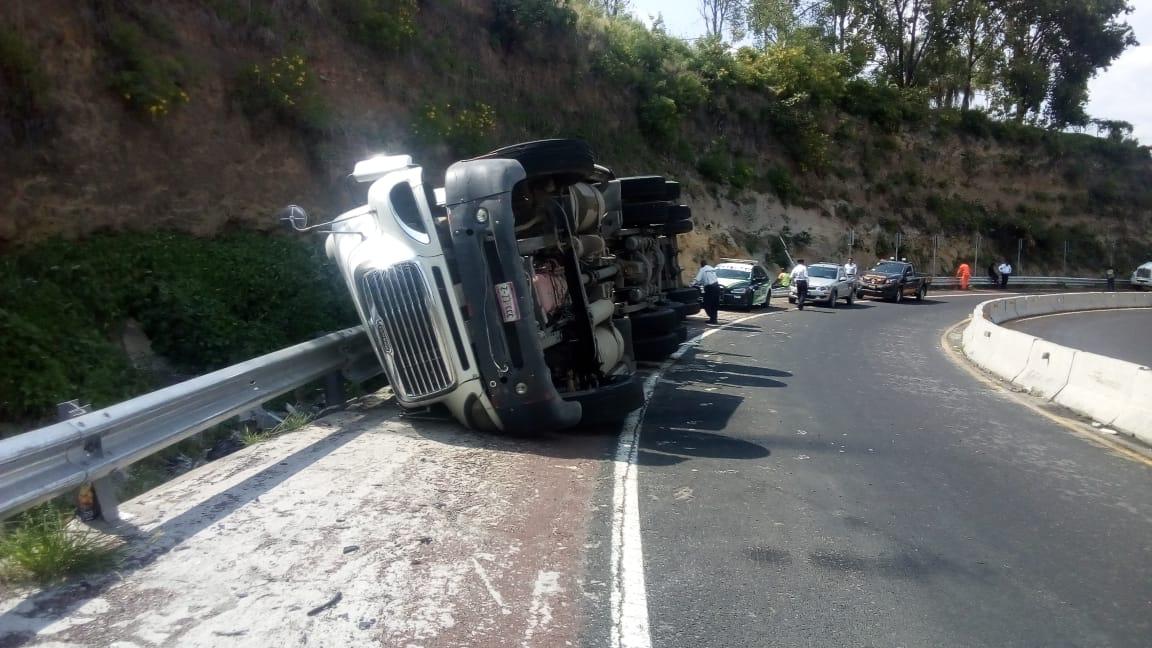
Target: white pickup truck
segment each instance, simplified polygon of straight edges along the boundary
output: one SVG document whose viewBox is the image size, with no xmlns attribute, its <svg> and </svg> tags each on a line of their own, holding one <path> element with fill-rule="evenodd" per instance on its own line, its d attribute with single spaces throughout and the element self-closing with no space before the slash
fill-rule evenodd
<svg viewBox="0 0 1152 648">
<path fill-rule="evenodd" d="M 643 403 L 642 388 L 635 378 L 636 360 L 658 360 L 673 352 L 686 337 L 683 317 L 698 310 L 696 290 L 682 284 L 675 236 L 692 230 L 689 207 L 679 204 L 679 185 L 660 176 L 616 177 L 609 169 L 596 163 L 588 146 L 579 140 L 548 140 L 511 146 L 449 166 L 442 189 L 425 184 L 423 170 L 406 155 L 381 156 L 357 163 L 352 177 L 368 186 L 366 203 L 328 222 L 308 227 L 306 214 L 299 207 L 288 207 L 280 217 L 298 230 L 324 230 L 328 255 L 340 268 L 361 319 L 401 406 L 408 408 L 444 407 L 468 427 L 524 434 L 621 419 Z"/>
</svg>

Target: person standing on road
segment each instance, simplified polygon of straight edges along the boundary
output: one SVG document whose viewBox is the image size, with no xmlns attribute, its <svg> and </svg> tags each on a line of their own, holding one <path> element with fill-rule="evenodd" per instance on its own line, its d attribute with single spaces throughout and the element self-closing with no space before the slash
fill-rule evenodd
<svg viewBox="0 0 1152 648">
<path fill-rule="evenodd" d="M 961 290 L 969 290 L 971 274 L 971 268 L 966 262 L 962 262 L 957 269 L 956 276 L 959 280 Z"/>
<path fill-rule="evenodd" d="M 850 277 L 854 278 L 857 274 L 858 268 L 850 256 L 844 266 L 845 274 Z"/>
<path fill-rule="evenodd" d="M 1002 290 L 1007 288 L 1008 281 L 1013 271 L 1013 267 L 1006 258 L 999 266 L 997 269 L 1000 279 L 999 285 Z"/>
<path fill-rule="evenodd" d="M 797 290 L 797 302 L 799 310 L 803 310 L 808 291 L 808 280 L 809 282 L 808 270 L 803 259 L 797 259 L 797 263 L 790 272 L 790 280 L 795 283 Z"/>
<path fill-rule="evenodd" d="M 1107 290 L 1111 292 L 1115 292 L 1115 286 L 1116 272 L 1113 266 L 1109 265 L 1106 271 L 1105 275 L 1107 286 Z"/>
<path fill-rule="evenodd" d="M 708 324 L 717 324 L 721 290 L 715 269 L 711 264 L 705 263 L 700 269 L 693 283 L 694 286 L 699 286 L 703 288 L 703 307 L 708 317 Z"/>
</svg>

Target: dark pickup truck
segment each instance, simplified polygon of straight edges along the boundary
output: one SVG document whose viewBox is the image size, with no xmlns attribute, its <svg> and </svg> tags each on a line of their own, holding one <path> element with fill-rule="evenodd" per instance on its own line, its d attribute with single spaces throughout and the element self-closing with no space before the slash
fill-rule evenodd
<svg viewBox="0 0 1152 648">
<path fill-rule="evenodd" d="M 900 302 L 906 297 L 914 297 L 918 300 L 923 299 L 929 288 L 931 277 L 917 272 L 912 264 L 900 261 L 882 261 L 861 276 L 857 297 L 862 298 L 866 297 L 879 298 Z"/>
</svg>

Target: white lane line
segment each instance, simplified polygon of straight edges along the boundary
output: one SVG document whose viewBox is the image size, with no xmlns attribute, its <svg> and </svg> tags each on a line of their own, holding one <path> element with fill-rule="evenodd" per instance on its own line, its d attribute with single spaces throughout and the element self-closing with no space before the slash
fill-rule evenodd
<svg viewBox="0 0 1152 648">
<path fill-rule="evenodd" d="M 664 371 L 681 358 L 687 350 L 712 334 L 731 326 L 773 313 L 765 312 L 743 317 L 704 331 L 681 345 L 659 368 L 647 377 L 644 383 L 644 405 L 627 417 L 622 430 L 615 457 L 611 558 L 611 648 L 651 648 L 641 532 L 638 503 L 637 458 L 640 427 L 656 385 Z"/>
</svg>

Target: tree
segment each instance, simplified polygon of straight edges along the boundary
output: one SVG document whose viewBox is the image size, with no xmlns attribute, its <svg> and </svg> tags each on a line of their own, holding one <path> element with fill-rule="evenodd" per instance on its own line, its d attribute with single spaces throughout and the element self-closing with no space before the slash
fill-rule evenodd
<svg viewBox="0 0 1152 648">
<path fill-rule="evenodd" d="M 614 18 L 622 15 L 626 15 L 629 9 L 631 4 L 630 0 L 592 0 L 592 6 L 600 10 L 604 15 Z"/>
<path fill-rule="evenodd" d="M 946 27 L 946 15 L 951 4 L 948 0 L 865 0 L 866 15 L 871 27 L 876 46 L 882 56 L 881 67 L 899 87 L 910 87 L 921 85 L 923 81 L 919 73 L 927 55 L 931 52 L 936 40 L 943 35 Z"/>
<path fill-rule="evenodd" d="M 741 19 L 738 24 L 738 37 L 748 34 L 760 49 L 778 43 L 800 26 L 800 13 L 799 0 L 747 0 Z"/>
<path fill-rule="evenodd" d="M 707 36 L 722 38 L 726 31 L 730 30 L 738 24 L 745 11 L 745 0 L 699 0 L 699 12 L 705 23 Z"/>
</svg>

